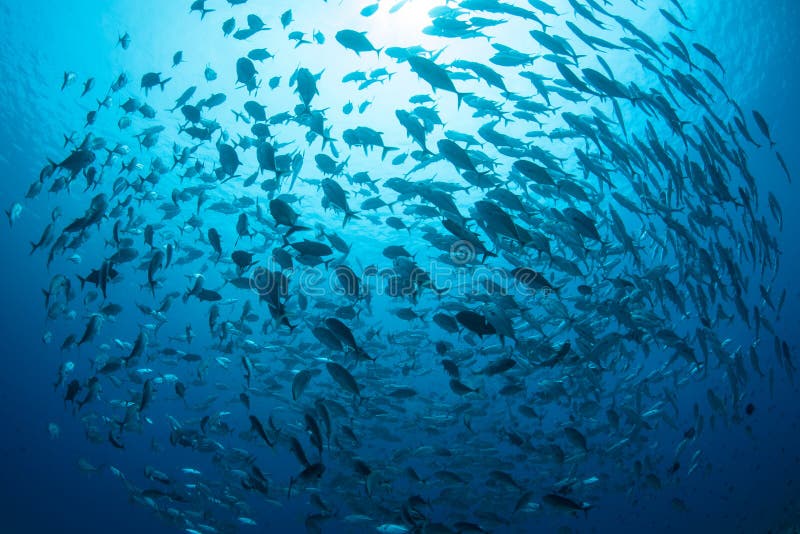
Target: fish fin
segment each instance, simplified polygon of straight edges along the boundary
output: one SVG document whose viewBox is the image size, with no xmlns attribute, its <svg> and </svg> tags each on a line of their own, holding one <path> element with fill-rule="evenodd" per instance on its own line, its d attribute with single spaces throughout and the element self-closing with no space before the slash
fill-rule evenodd
<svg viewBox="0 0 800 534">
<path fill-rule="evenodd" d="M 358 217 L 357 212 L 352 212 L 354 211 L 347 210 L 343 221 L 343 227 L 352 219 L 360 219 L 360 217 Z"/>
<path fill-rule="evenodd" d="M 295 226 L 291 226 L 289 230 L 285 235 L 285 237 L 287 237 L 293 233 L 295 232 L 302 231 L 309 231 L 312 229 L 304 226 L 296 225 Z"/>
<path fill-rule="evenodd" d="M 460 106 L 464 97 L 467 96 L 472 95 L 472 93 L 466 92 L 457 92 L 456 90 L 457 100 L 457 108 L 460 109 Z"/>
<path fill-rule="evenodd" d="M 396 147 L 390 147 L 384 146 L 383 148 L 382 146 L 382 151 L 381 160 L 383 161 L 385 158 L 386 154 L 390 151 L 398 150 L 398 148 Z"/>
</svg>

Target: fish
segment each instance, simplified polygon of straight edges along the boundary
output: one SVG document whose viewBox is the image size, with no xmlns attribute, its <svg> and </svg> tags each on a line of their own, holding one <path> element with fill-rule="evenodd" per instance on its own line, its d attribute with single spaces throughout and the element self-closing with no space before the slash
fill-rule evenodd
<svg viewBox="0 0 800 534">
<path fill-rule="evenodd" d="M 206 14 L 210 13 L 215 11 L 215 9 L 209 9 L 205 7 L 205 0 L 193 0 L 193 1 L 190 7 L 190 12 L 198 11 L 200 14 L 201 20 L 203 20 Z"/>
<path fill-rule="evenodd" d="M 366 36 L 366 32 L 358 32 L 354 30 L 341 30 L 336 33 L 335 38 L 337 42 L 347 49 L 354 51 L 359 57 L 362 52 L 375 52 L 379 59 L 381 50 L 381 48 L 376 49 Z"/>
<path fill-rule="evenodd" d="M 310 370 L 300 370 L 295 376 L 292 382 L 292 396 L 293 400 L 297 401 L 300 397 L 310 381 L 313 375 Z"/>
<path fill-rule="evenodd" d="M 542 499 L 543 503 L 554 508 L 554 509 L 568 511 L 570 512 L 581 511 L 588 517 L 588 511 L 593 507 L 587 503 L 579 503 L 561 495 L 551 493 L 545 495 Z"/>
<path fill-rule="evenodd" d="M 19 219 L 22 213 L 23 209 L 22 205 L 19 203 L 15 203 L 7 210 L 5 212 L 9 222 L 9 227 L 13 228 L 14 223 Z"/>
<path fill-rule="evenodd" d="M 360 388 L 353 377 L 347 369 L 334 362 L 326 362 L 326 368 L 329 374 L 339 386 L 356 397 L 361 398 Z"/>
<path fill-rule="evenodd" d="M 772 140 L 768 124 L 764 118 L 757 110 L 753 110 L 752 114 L 761 132 L 768 141 L 771 149 L 773 147 L 777 144 Z"/>
<path fill-rule="evenodd" d="M 145 90 L 145 94 L 148 94 L 150 89 L 156 86 L 159 86 L 163 92 L 165 86 L 167 82 L 171 81 L 172 77 L 161 80 L 161 73 L 150 72 L 142 76 L 141 83 L 141 88 Z"/>
<path fill-rule="evenodd" d="M 262 439 L 270 448 L 274 448 L 275 443 L 271 441 L 267 435 L 265 430 L 260 420 L 254 415 L 250 415 L 249 418 L 251 425 L 251 430 L 255 430 L 256 432 Z"/>
<path fill-rule="evenodd" d="M 456 94 L 459 109 L 463 98 L 469 94 L 457 91 L 447 70 L 429 59 L 424 58 L 420 56 L 414 55 L 407 58 L 407 61 L 412 71 L 416 73 L 419 77 L 430 85 L 433 90 L 439 89 Z"/>
</svg>

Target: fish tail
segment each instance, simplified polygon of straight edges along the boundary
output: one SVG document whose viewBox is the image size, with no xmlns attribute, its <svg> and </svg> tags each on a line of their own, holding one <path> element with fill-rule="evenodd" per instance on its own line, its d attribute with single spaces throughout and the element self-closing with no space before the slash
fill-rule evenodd
<svg viewBox="0 0 800 534">
<path fill-rule="evenodd" d="M 381 160 L 383 161 L 385 158 L 386 154 L 390 151 L 398 150 L 398 148 L 396 147 L 390 147 L 384 146 L 382 149 L 382 153 Z"/>
<path fill-rule="evenodd" d="M 352 219 L 360 219 L 357 214 L 357 212 L 354 212 L 350 210 L 347 210 L 345 214 L 344 220 L 343 223 L 343 227 Z"/>
<path fill-rule="evenodd" d="M 457 108 L 460 109 L 460 106 L 464 97 L 467 96 L 471 95 L 473 93 L 465 92 L 456 92 L 457 98 Z"/>
<path fill-rule="evenodd" d="M 79 275 L 77 275 L 78 280 L 79 279 L 81 287 L 81 290 L 83 290 L 86 282 L 87 280 L 86 278 L 82 277 Z"/>
<path fill-rule="evenodd" d="M 289 231 L 285 234 L 285 237 L 287 237 L 293 233 L 299 231 L 307 231 L 312 230 L 308 227 L 297 225 L 294 226 L 290 227 Z"/>
<path fill-rule="evenodd" d="M 172 78 L 170 77 L 163 80 L 158 84 L 160 85 L 162 92 L 164 89 L 165 84 L 171 80 Z M 213 11 L 212 9 L 211 11 Z"/>
</svg>

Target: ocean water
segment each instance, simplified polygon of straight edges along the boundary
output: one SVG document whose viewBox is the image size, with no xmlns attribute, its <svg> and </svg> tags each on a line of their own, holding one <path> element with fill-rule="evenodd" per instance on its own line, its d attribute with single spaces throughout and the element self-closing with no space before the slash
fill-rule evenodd
<svg viewBox="0 0 800 534">
<path fill-rule="evenodd" d="M 530 32 L 544 27 L 514 11 L 479 11 L 477 1 L 435 26 L 463 32 L 464 21 L 486 26 L 467 38 L 436 36 L 424 29 L 459 3 L 434 0 L 381 1 L 370 16 L 361 13 L 371 2 L 207 2 L 204 17 L 186 1 L 38 1 L 1 3 L 0 65 L 2 209 L 22 208 L 12 225 L 0 220 L 2 241 L 2 487 L 0 532 L 375 532 L 440 532 L 792 532 L 800 522 L 798 411 L 793 373 L 798 352 L 797 193 L 775 157 L 778 150 L 795 182 L 800 168 L 797 58 L 800 5 L 790 0 L 688 1 L 652 0 L 600 2 L 588 9 L 607 29 L 601 29 L 565 0 L 549 0 L 558 15 L 542 13 L 536 2 L 507 1 L 534 14 L 576 51 L 559 56 L 584 85 L 570 83 Z M 654 74 L 635 58 L 642 50 L 591 50 L 566 23 L 618 46 L 627 33 L 602 9 L 627 20 L 657 43 L 685 41 L 695 67 L 665 49 Z M 276 172 L 260 170 L 255 148 L 240 145 L 256 119 L 236 119 L 250 99 L 266 106 L 267 118 L 288 114 L 271 125 L 267 139 L 286 160 Z M 41 192 L 25 197 L 50 160 L 62 163 L 89 133 L 119 155 L 93 144 L 96 160 L 82 167 L 67 190 L 48 192 L 64 168 L 44 177 Z M 716 186 L 697 150 L 698 132 L 711 130 L 747 157 L 751 185 L 714 140 L 706 156 L 728 167 L 727 196 Z M 191 85 L 197 88 L 189 104 L 223 93 L 226 101 L 201 110 L 215 124 L 209 140 L 191 139 L 175 101 Z M 274 248 L 294 255 L 282 315 L 269 313 L 262 270 L 281 270 L 271 257 Z M 119 273 L 103 292 L 79 281 L 117 252 L 114 226 L 138 258 L 112 265 Z M 349 327 L 359 350 L 332 350 L 311 333 L 335 316 Z M 236 60 L 261 47 L 275 57 L 254 63 L 261 86 L 250 94 L 237 81 Z M 680 118 L 672 126 L 643 94 L 670 78 L 685 83 L 665 98 Z M 399 48 L 448 70 L 438 90 L 398 55 Z M 425 134 L 426 155 L 395 115 L 418 107 L 415 122 L 438 115 Z M 116 317 L 106 311 L 98 334 L 79 346 L 59 348 L 70 334 L 80 340 L 92 317 L 111 302 L 123 308 Z M 548 177 L 577 185 L 589 201 L 564 193 L 569 187 L 541 184 L 541 174 L 511 171 L 517 160 L 535 161 Z M 286 198 L 307 231 L 277 227 L 268 203 Z M 387 150 L 348 145 L 345 131 L 361 126 L 381 133 Z M 650 130 L 682 178 L 673 182 L 656 155 L 640 166 Z M 290 437 L 298 440 L 310 462 L 326 465 L 321 477 L 294 484 L 305 467 L 290 450 Z M 379 52 L 349 50 L 334 37 L 342 29 L 362 30 Z M 398 297 L 386 285 L 411 262 L 426 274 Z M 222 35 L 226 19 L 245 29 L 254 13 L 270 28 L 243 39 Z M 346 264 L 364 284 L 359 299 L 348 299 L 335 278 Z M 69 230 L 101 193 L 109 200 L 97 221 L 80 231 Z M 501 74 L 507 91 L 480 80 L 458 60 L 480 63 Z M 464 152 L 445 153 L 448 130 L 472 135 L 481 143 Z M 433 317 L 468 310 L 486 322 L 457 321 L 458 332 L 446 332 Z M 346 221 L 332 191 L 319 186 L 324 177 L 342 186 L 356 218 Z M 496 43 L 535 58 L 521 65 L 498 65 Z M 99 372 L 109 359 L 126 357 L 143 331 L 147 348 L 118 369 Z M 752 144 L 735 124 L 736 108 L 701 72 L 714 72 L 745 120 Z M 322 113 L 334 145 L 308 133 L 310 112 Z M 220 175 L 220 143 L 233 144 L 241 165 Z M 240 277 L 253 283 L 235 288 L 234 249 L 255 255 Z M 295 244 L 305 239 L 332 245 L 332 252 L 301 258 Z M 50 296 L 58 306 L 48 310 L 42 292 L 59 273 L 72 288 Z M 558 138 L 569 126 L 564 113 L 590 117 L 589 131 Z M 188 294 L 198 275 L 222 300 L 210 303 Z M 583 68 L 605 73 L 601 56 L 620 84 L 602 89 Z M 172 262 L 147 279 L 152 256 L 172 245 Z M 610 213 L 618 211 L 636 252 L 624 251 Z M 301 68 L 317 79 L 303 107 L 296 72 Z M 462 383 L 478 392 L 457 392 L 441 362 L 456 362 Z M 73 378 L 89 402 L 79 410 L 64 398 Z M 360 389 L 358 398 L 332 370 L 331 361 L 346 367 Z M 86 241 L 46 259 L 59 234 Z M 145 93 L 139 82 L 149 71 L 171 80 Z M 570 205 L 592 219 L 600 240 L 568 214 Z M 152 107 L 155 117 L 119 108 L 131 97 Z M 579 151 L 608 171 L 608 182 L 585 170 Z M 362 88 L 341 78 L 355 70 L 379 80 Z M 312 374 L 307 387 L 293 399 L 292 378 L 301 370 Z M 772 251 L 748 244 L 761 220 Z M 255 235 L 237 240 L 236 219 L 244 212 Z M 475 208 L 489 198 L 515 225 Z M 28 254 L 57 210 L 52 234 L 41 249 Z M 522 211 L 496 199 L 496 191 L 509 191 L 524 203 Z M 403 246 L 414 258 L 393 260 L 382 253 L 387 246 Z M 327 176 L 314 158 L 323 153 L 342 167 Z M 163 126 L 152 147 L 140 146 L 144 129 Z M 690 43 L 701 43 L 716 54 L 725 74 Z M 754 108 L 767 120 L 773 149 L 754 120 Z M 545 236 L 552 254 L 537 252 L 530 232 Z M 173 292 L 179 293 L 161 314 L 144 314 Z M 702 99 L 689 100 L 689 75 L 700 81 Z M 543 77 L 550 101 L 521 74 Z M 222 255 L 207 242 L 210 227 L 221 233 Z M 171 170 L 175 146 L 195 150 Z M 623 163 L 610 138 L 640 158 Z M 273 448 L 253 430 L 249 415 L 262 422 Z M 372 211 L 361 203 L 370 196 L 392 205 Z M 323 441 L 318 452 L 308 418 L 320 425 Z M 60 368 L 68 360 L 75 369 L 54 389 Z M 634 200 L 642 214 L 629 211 L 612 192 Z M 268 489 L 259 492 L 252 464 L 263 473 Z M 351 247 L 345 254 L 328 239 L 335 233 Z M 769 199 L 770 192 L 782 209 L 782 232 Z M 488 364 L 512 360 L 513 368 L 494 373 Z M 392 178 L 419 188 L 399 195 Z M 124 71 L 129 83 L 115 92 L 108 89 Z M 96 375 L 102 390 L 87 397 L 89 379 Z M 505 285 L 505 296 L 487 291 L 486 281 Z M 385 223 L 393 215 L 410 228 L 397 231 Z M 99 172 L 92 188 L 83 175 L 90 166 Z M 147 476 L 154 469 L 170 477 L 167 485 Z M 664 294 L 665 278 L 677 289 L 677 300 Z M 486 124 L 509 137 L 486 139 Z M 719 218 L 704 226 L 698 222 L 705 210 Z M 410 103 L 411 95 L 429 95 L 431 103 Z M 154 229 L 153 248 L 144 242 L 147 225 Z M 457 214 L 434 198 L 452 198 Z M 176 394 L 175 379 L 185 386 L 185 402 Z M 734 305 L 738 287 L 747 317 Z M 156 159 L 165 162 L 164 172 L 151 174 Z M 376 185 L 355 182 L 366 171 Z M 334 415 L 326 426 L 320 402 Z M 689 178 L 690 160 L 702 171 Z M 200 257 L 179 262 L 194 248 Z M 220 318 L 208 327 L 213 305 Z M 62 91 L 65 72 L 76 75 Z"/>
</svg>

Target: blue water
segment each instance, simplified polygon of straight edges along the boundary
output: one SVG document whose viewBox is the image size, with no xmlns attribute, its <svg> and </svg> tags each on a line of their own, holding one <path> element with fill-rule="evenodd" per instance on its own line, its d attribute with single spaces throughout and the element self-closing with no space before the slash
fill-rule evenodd
<svg viewBox="0 0 800 534">
<path fill-rule="evenodd" d="M 385 54 L 362 53 L 360 58 L 334 41 L 336 31 L 346 28 L 365 30 L 376 47 L 421 45 L 430 51 L 446 47 L 440 62 L 468 59 L 487 63 L 493 41 L 530 53 L 536 46 L 526 31 L 540 26 L 517 21 L 485 31 L 495 39 L 442 39 L 420 34 L 429 9 L 445 2 L 413 0 L 392 15 L 385 0 L 372 18 L 357 15 L 369 2 L 257 2 L 232 7 L 221 0 L 208 0 L 209 13 L 202 21 L 186 1 L 45 1 L 0 4 L 0 103 L 0 207 L 19 202 L 24 208 L 13 228 L 1 221 L 3 303 L 0 307 L 4 363 L 0 379 L 2 482 L 0 532 L 179 532 L 189 525 L 169 522 L 131 500 L 125 485 L 108 470 L 111 465 L 142 489 L 156 486 L 142 476 L 146 464 L 170 474 L 176 485 L 192 481 L 180 468 L 195 467 L 209 486 L 231 481 L 208 454 L 170 445 L 168 415 L 195 427 L 204 413 L 230 411 L 231 436 L 216 436 L 225 446 L 249 449 L 272 481 L 271 502 L 254 492 L 243 497 L 257 526 L 239 525 L 240 532 L 304 532 L 311 491 L 301 489 L 287 501 L 284 488 L 301 467 L 284 441 L 273 451 L 248 435 L 247 412 L 237 398 L 243 387 L 241 351 L 232 353 L 228 371 L 216 364 L 207 325 L 209 303 L 177 300 L 151 351 L 156 358 L 136 365 L 181 377 L 191 406 L 219 394 L 210 410 L 186 410 L 169 385 L 160 385 L 140 431 L 124 432 L 125 451 L 86 440 L 87 414 L 120 418 L 108 402 L 134 399 L 143 386 L 124 377 L 120 388 L 103 378 L 103 393 L 77 416 L 63 406 L 64 386 L 53 392 L 58 366 L 67 359 L 76 363 L 75 378 L 91 377 L 91 361 L 120 339 L 132 344 L 142 324 L 153 321 L 138 312 L 135 302 L 155 307 L 166 292 L 186 289 L 187 277 L 207 265 L 208 288 L 218 288 L 229 265 L 216 267 L 210 254 L 189 266 L 173 266 L 153 298 L 146 286 L 146 272 L 125 265 L 122 281 L 109 286 L 109 300 L 125 306 L 117 322 L 107 321 L 95 341 L 63 353 L 58 348 L 66 334 L 82 334 L 88 314 L 100 301 L 84 306 L 75 273 L 84 276 L 107 256 L 113 220 L 104 220 L 80 253 L 79 266 L 59 257 L 48 272 L 45 251 L 27 254 L 57 205 L 63 210 L 60 227 L 84 213 L 91 198 L 79 177 L 71 191 L 24 198 L 46 161 L 66 158 L 62 135 L 74 131 L 80 143 L 87 114 L 122 70 L 131 80 L 91 129 L 113 146 L 119 140 L 138 152 L 131 132 L 156 123 L 167 127 L 154 151 L 169 162 L 173 141 L 189 147 L 190 139 L 177 136 L 179 117 L 166 111 L 187 86 L 198 85 L 194 101 L 222 91 L 228 101 L 207 112 L 233 133 L 247 133 L 230 112 L 251 98 L 235 84 L 235 61 L 252 48 L 267 47 L 277 58 L 256 64 L 263 83 L 255 99 L 267 106 L 267 115 L 293 110 L 300 99 L 287 84 L 298 65 L 322 75 L 312 108 L 326 109 L 341 158 L 351 155 L 350 167 L 382 179 L 403 174 L 376 150 L 367 156 L 341 141 L 342 130 L 365 124 L 383 133 L 386 144 L 407 151 L 418 149 L 395 119 L 395 109 L 410 109 L 407 96 L 431 93 L 446 124 L 427 136 L 432 151 L 445 128 L 473 134 L 490 119 L 477 119 L 447 91 L 437 91 Z M 591 452 L 586 459 L 555 467 L 512 445 L 502 433 L 515 424 L 525 436 L 535 436 L 538 421 L 511 414 L 517 403 L 534 395 L 540 375 L 531 373 L 526 396 L 509 398 L 497 395 L 503 377 L 473 378 L 462 369 L 463 381 L 488 387 L 490 397 L 475 396 L 473 404 L 492 409 L 492 418 L 473 417 L 480 436 L 468 436 L 458 417 L 437 433 L 417 427 L 438 406 L 457 406 L 464 400 L 452 394 L 431 343 L 407 349 L 392 343 L 410 330 L 478 354 L 477 370 L 489 359 L 478 347 L 498 347 L 495 335 L 472 346 L 432 324 L 439 301 L 427 290 L 415 309 L 426 317 L 408 324 L 388 312 L 413 303 L 376 295 L 372 311 L 351 322 L 360 340 L 370 327 L 380 327 L 383 337 L 369 349 L 380 372 L 363 363 L 353 370 L 367 400 L 353 412 L 354 426 L 401 434 L 399 440 L 376 436 L 357 453 L 377 465 L 398 451 L 429 445 L 453 449 L 453 458 L 425 455 L 380 469 L 384 483 L 371 503 L 392 503 L 393 508 L 370 522 L 344 521 L 358 500 L 368 502 L 363 480 L 345 474 L 346 456 L 327 448 L 321 496 L 346 512 L 320 524 L 325 532 L 372 532 L 381 523 L 400 523 L 397 503 L 416 493 L 434 499 L 444 484 L 416 485 L 402 472 L 409 464 L 426 475 L 444 467 L 475 478 L 470 490 L 454 501 L 436 501 L 431 516 L 437 522 L 474 521 L 495 532 L 675 532 L 787 532 L 800 523 L 800 440 L 796 388 L 772 353 L 773 336 L 763 331 L 759 351 L 763 372 L 774 369 L 774 386 L 753 371 L 746 356 L 754 335 L 738 317 L 718 327 L 728 355 L 743 345 L 748 374 L 737 408 L 731 405 L 728 378 L 714 362 L 705 378 L 676 363 L 675 376 L 691 383 L 677 388 L 672 378 L 648 388 L 643 378 L 670 356 L 657 348 L 648 358 L 634 350 L 628 371 L 642 365 L 643 412 L 665 397 L 661 390 L 675 391 L 678 406 L 677 429 L 659 423 L 630 456 L 602 452 L 621 437 L 608 431 L 603 412 L 572 424 L 585 430 Z M 676 10 L 669 0 L 641 0 L 642 10 L 626 0 L 615 0 L 613 12 L 630 18 L 660 42 L 670 31 L 711 48 L 727 70 L 722 83 L 747 116 L 750 134 L 765 143 L 749 111 L 760 110 L 796 182 L 800 159 L 794 147 L 800 137 L 800 77 L 797 73 L 799 4 L 790 0 L 682 1 L 692 33 L 672 28 L 657 9 Z M 261 303 L 252 339 L 272 347 L 253 357 L 268 369 L 258 376 L 264 392 L 250 391 L 252 410 L 265 424 L 269 416 L 302 442 L 307 455 L 317 457 L 303 430 L 302 411 L 294 412 L 283 356 L 290 353 L 299 368 L 320 368 L 304 395 L 305 401 L 326 395 L 350 407 L 349 395 L 334 386 L 317 356 L 330 356 L 309 335 L 326 311 L 291 315 L 298 336 L 281 329 L 259 334 L 269 312 Z M 795 239 L 800 198 L 767 148 L 756 149 L 742 140 L 761 195 L 758 215 L 766 218 L 782 252 L 778 276 L 767 279 L 774 301 L 785 287 L 787 300 L 775 329 L 797 357 L 800 301 L 795 279 L 800 251 Z M 320 208 L 321 191 L 302 182 L 293 193 L 304 198 L 296 208 L 303 224 L 321 223 L 356 245 L 347 262 L 353 267 L 392 264 L 379 253 L 386 244 L 405 244 L 421 265 L 440 255 L 422 240 L 424 222 L 409 235 L 363 219 L 341 226 L 342 216 Z M 586 515 L 543 508 L 510 514 L 521 492 L 501 490 L 484 483 L 496 459 L 540 501 L 566 476 L 600 479 L 569 496 L 593 505 Z M 118 106 L 129 96 L 142 97 L 138 80 L 148 70 L 172 77 L 164 92 L 154 88 L 146 100 L 158 111 L 154 121 L 137 118 L 128 132 L 117 130 Z M 41 291 L 56 272 L 69 273 L 73 284 L 75 318 L 47 321 Z M 190 350 L 168 336 L 180 336 L 188 322 L 196 332 L 190 351 L 211 355 L 204 383 L 195 385 L 197 363 L 163 364 L 156 351 L 170 345 Z M 562 26 L 567 19 L 590 33 L 612 39 L 618 29 L 603 33 L 574 15 L 568 1 L 551 1 L 562 17 L 542 17 L 590 61 L 595 55 Z M 241 26 L 248 13 L 258 13 L 272 29 L 243 42 L 222 37 L 221 23 L 233 15 Z M 250 148 L 236 179 L 219 188 L 221 197 L 258 197 L 265 207 L 268 193 L 240 183 L 258 167 Z M 348 71 L 381 67 L 396 73 L 392 79 L 359 92 L 338 80 Z M 603 54 L 620 80 L 653 83 L 628 53 Z M 695 403 L 705 417 L 705 430 L 684 450 L 677 475 L 667 475 L 676 447 L 692 423 Z M 301 135 L 279 139 L 306 154 L 301 179 L 321 179 L 312 156 L 322 151 L 319 138 L 309 145 Z M 547 407 L 545 434 L 574 453 L 558 429 L 570 421 L 567 402 Z M 221 228 L 225 253 L 232 251 L 235 218 L 204 211 L 205 227 Z M 181 185 L 173 175 L 155 188 L 165 199 L 134 208 L 152 223 L 161 219 L 156 207 Z M 173 506 L 184 511 L 209 509 L 223 523 L 235 524 L 236 515 L 208 502 Z M 725 400 L 729 416 L 710 427 L 709 387 Z M 325 44 L 309 43 L 294 49 L 286 35 L 291 30 L 325 34 Z M 510 67 L 500 67 L 511 90 L 531 96 L 536 91 Z M 771 190 L 783 206 L 784 232 L 774 225 L 765 199 Z M 410 401 L 385 401 L 392 385 L 413 385 L 419 395 Z M 415 176 L 459 181 L 448 163 L 439 163 Z M 743 260 L 740 267 L 750 279 L 749 308 L 758 303 L 758 273 Z M 513 521 L 503 526 L 465 513 L 465 509 L 492 511 Z M 360 421 L 370 406 L 402 406 L 387 417 Z M 209 171 L 216 163 L 218 152 L 209 142 L 197 152 Z M 485 83 L 455 81 L 456 87 L 499 98 Z M 183 236 L 169 223 L 174 240 L 211 251 L 190 233 Z M 242 298 L 222 316 L 237 319 L 245 296 L 224 290 L 223 298 Z M 497 129 L 519 137 L 536 127 L 517 122 Z M 364 113 L 342 114 L 342 105 L 373 100 Z M 621 369 L 603 379 L 606 389 L 620 385 L 627 374 Z M 683 145 L 660 123 L 658 133 L 679 152 Z M 529 69 L 557 77 L 554 67 L 539 59 Z M 698 318 L 682 319 L 674 308 L 670 325 L 679 330 Z M 61 92 L 63 71 L 77 72 L 77 82 Z M 729 121 L 732 108 L 719 98 L 713 108 Z M 291 6 L 294 22 L 284 31 L 278 17 Z M 88 475 L 76 467 L 81 457 L 100 469 Z M 194 210 L 194 201 L 184 204 L 176 221 L 185 221 Z M 95 76 L 95 88 L 81 99 L 82 82 Z M 116 44 L 126 30 L 133 40 L 127 51 Z M 202 79 L 207 64 L 219 74 L 213 83 Z M 638 219 L 626 216 L 630 234 L 638 234 Z M 101 185 L 109 193 L 119 163 Z M 699 450 L 698 467 L 689 475 L 690 455 Z M 141 235 L 131 235 L 142 257 L 146 251 Z M 660 489 L 647 484 L 646 473 L 657 473 Z M 185 63 L 171 68 L 175 51 L 182 50 Z M 281 75 L 280 88 L 270 93 L 267 81 Z M 60 437 L 51 440 L 48 423 L 59 425 Z M 410 363 L 414 351 L 418 363 L 405 374 L 401 368 Z M 750 402 L 756 409 L 749 417 L 741 408 Z M 636 460 L 646 464 L 642 474 L 634 473 Z M 627 124 L 632 130 L 644 126 L 640 118 Z M 46 331 L 54 334 L 51 344 L 41 342 Z M 147 165 L 152 158 L 143 152 L 138 161 Z M 563 127 L 554 116 L 543 122 Z M 673 57 L 669 66 L 686 69 Z M 259 241 L 244 238 L 245 249 Z M 559 377 L 559 367 L 545 375 Z"/>
</svg>

